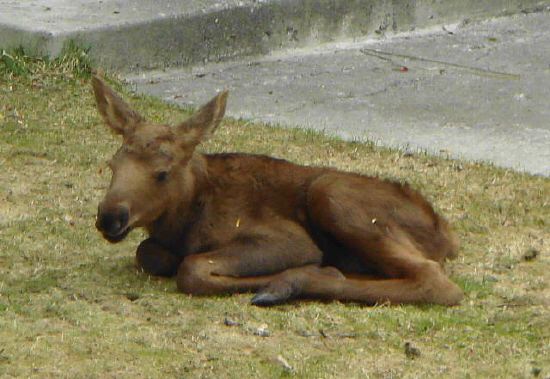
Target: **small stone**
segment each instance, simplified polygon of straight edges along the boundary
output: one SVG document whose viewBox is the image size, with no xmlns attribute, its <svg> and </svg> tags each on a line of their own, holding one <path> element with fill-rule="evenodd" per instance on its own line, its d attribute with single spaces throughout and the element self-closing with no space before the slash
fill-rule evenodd
<svg viewBox="0 0 550 379">
<path fill-rule="evenodd" d="M 254 335 L 262 337 L 269 337 L 270 335 L 270 333 L 268 329 L 267 330 L 267 325 L 264 324 L 257 328 L 253 333 Z"/>
<path fill-rule="evenodd" d="M 140 297 L 141 296 L 137 293 L 127 293 L 125 295 L 127 299 L 133 302 L 134 301 L 138 300 Z"/>
<path fill-rule="evenodd" d="M 415 358 L 420 356 L 420 350 L 412 345 L 410 342 L 406 342 L 404 346 L 405 355 L 410 359 L 415 359 Z"/>
<path fill-rule="evenodd" d="M 233 327 L 234 326 L 239 326 L 242 324 L 238 322 L 230 319 L 226 317 L 225 319 L 224 317 L 224 325 L 227 326 Z"/>
<path fill-rule="evenodd" d="M 523 260 L 526 261 L 531 261 L 537 258 L 539 254 L 539 251 L 536 249 L 531 247 L 531 248 L 528 249 L 523 256 Z"/>
<path fill-rule="evenodd" d="M 73 226 L 75 225 L 75 221 L 74 220 L 70 215 L 66 214 L 64 217 L 64 221 L 70 225 Z"/>
<path fill-rule="evenodd" d="M 534 377 L 539 377 L 542 371 L 543 370 L 539 367 L 532 367 L 531 372 Z"/>
<path fill-rule="evenodd" d="M 285 371 L 292 373 L 294 372 L 294 368 L 280 355 L 278 355 L 276 359 L 277 363 L 278 363 L 282 366 Z"/>
</svg>

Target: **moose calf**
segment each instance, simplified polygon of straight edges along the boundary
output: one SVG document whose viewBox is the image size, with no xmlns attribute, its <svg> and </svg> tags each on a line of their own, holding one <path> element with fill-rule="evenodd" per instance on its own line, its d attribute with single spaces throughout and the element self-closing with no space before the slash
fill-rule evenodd
<svg viewBox="0 0 550 379">
<path fill-rule="evenodd" d="M 430 303 L 454 305 L 461 301 L 463 293 L 445 274 L 442 267 L 444 260 L 457 254 L 458 241 L 446 222 L 419 193 L 405 185 L 324 167 L 307 167 L 265 156 L 235 153 L 203 154 L 196 150 L 197 145 L 218 127 L 225 111 L 227 92 L 220 93 L 188 119 L 175 127 L 150 123 L 139 115 L 99 78 L 94 76 L 92 83 L 99 111 L 105 123 L 123 139 L 122 145 L 110 161 L 112 179 L 106 195 L 99 205 L 96 225 L 106 240 L 114 243 L 123 240 L 133 228 L 144 227 L 150 236 L 137 247 L 136 262 L 147 274 L 176 277 L 178 289 L 185 293 L 199 295 L 245 292 L 256 292 L 251 304 L 262 306 L 279 304 L 295 298 L 326 299 L 367 303 Z"/>
</svg>

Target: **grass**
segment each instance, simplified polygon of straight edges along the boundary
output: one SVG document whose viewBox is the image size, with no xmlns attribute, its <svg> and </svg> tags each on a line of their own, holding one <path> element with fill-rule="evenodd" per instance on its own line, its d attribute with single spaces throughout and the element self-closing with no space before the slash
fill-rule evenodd
<svg viewBox="0 0 550 379">
<path fill-rule="evenodd" d="M 2 53 L 0 61 L 0 319 L 0 376 L 33 377 L 155 377 L 246 378 L 250 377 L 351 378 L 437 377 L 460 378 L 546 377 L 550 376 L 549 253 L 550 180 L 479 164 L 418 155 L 411 156 L 367 144 L 346 142 L 310 131 L 285 129 L 226 119 L 216 136 L 202 148 L 207 151 L 241 151 L 270 154 L 308 165 L 325 165 L 409 182 L 424 193 L 455 226 L 463 243 L 459 258 L 448 265 L 449 274 L 468 294 L 462 305 L 451 308 L 436 306 L 390 306 L 366 307 L 355 304 L 304 302 L 264 310 L 248 305 L 249 295 L 199 298 L 178 294 L 173 280 L 150 277 L 133 268 L 133 253 L 143 234 L 135 231 L 125 242 L 113 246 L 102 240 L 94 227 L 95 210 L 109 180 L 103 163 L 113 154 L 120 142 L 105 129 L 95 109 L 88 80 L 90 67 L 85 52 L 72 47 L 62 59 L 51 60 L 26 57 L 24 52 Z M 130 95 L 125 96 L 141 113 L 154 120 L 173 123 L 186 117 L 188 112 L 150 98 Z M 419 349 L 420 355 L 413 359 L 404 353 L 405 341 Z M 258 328 L 267 328 L 269 336 L 256 336 Z M 534 259 L 523 258 L 534 249 L 539 253 Z M 238 324 L 225 326 L 225 318 Z"/>
</svg>

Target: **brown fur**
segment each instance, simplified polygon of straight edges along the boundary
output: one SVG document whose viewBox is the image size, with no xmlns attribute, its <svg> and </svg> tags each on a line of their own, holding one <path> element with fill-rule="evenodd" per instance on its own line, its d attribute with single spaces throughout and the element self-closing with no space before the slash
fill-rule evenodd
<svg viewBox="0 0 550 379">
<path fill-rule="evenodd" d="M 225 110 L 227 93 L 223 92 L 213 99 L 188 120 L 174 128 L 148 123 L 98 78 L 92 80 L 99 111 L 108 126 L 123 137 L 123 144 L 110 162 L 113 176 L 109 190 L 99 206 L 97 227 L 110 242 L 121 241 L 133 227 L 144 227 L 150 235 L 137 249 L 136 259 L 139 266 L 152 275 L 177 276 L 177 286 L 182 292 L 199 295 L 256 291 L 252 302 L 257 305 L 272 305 L 294 298 L 334 299 L 372 304 L 381 302 L 458 304 L 462 298 L 462 291 L 446 277 L 442 268 L 444 260 L 455 255 L 458 244 L 446 221 L 435 213 L 431 205 L 417 192 L 405 185 L 327 168 L 301 166 L 272 157 L 242 154 L 202 154 L 194 150 L 196 145 L 219 125 Z"/>
</svg>

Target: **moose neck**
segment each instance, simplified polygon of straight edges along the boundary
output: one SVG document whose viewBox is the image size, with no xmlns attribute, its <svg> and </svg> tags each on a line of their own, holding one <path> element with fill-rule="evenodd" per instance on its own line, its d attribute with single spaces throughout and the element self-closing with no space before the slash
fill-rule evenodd
<svg viewBox="0 0 550 379">
<path fill-rule="evenodd" d="M 195 153 L 185 168 L 180 172 L 181 178 L 181 192 L 173 199 L 173 205 L 168 208 L 159 218 L 146 228 L 150 237 L 155 238 L 160 243 L 168 248 L 180 246 L 186 235 L 186 231 L 200 216 L 203 205 L 202 196 L 208 188 L 208 178 L 205 159 L 203 155 L 199 153 Z"/>
</svg>

